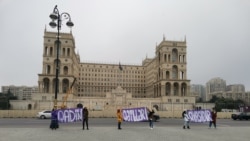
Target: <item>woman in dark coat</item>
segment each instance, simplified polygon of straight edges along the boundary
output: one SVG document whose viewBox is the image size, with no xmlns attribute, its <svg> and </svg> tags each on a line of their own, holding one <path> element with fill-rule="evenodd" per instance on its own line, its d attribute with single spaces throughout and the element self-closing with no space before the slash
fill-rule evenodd
<svg viewBox="0 0 250 141">
<path fill-rule="evenodd" d="M 53 131 L 55 128 L 55 131 L 58 127 L 59 128 L 58 122 L 57 113 L 54 109 L 52 109 L 51 116 L 51 122 L 50 127 Z"/>
</svg>

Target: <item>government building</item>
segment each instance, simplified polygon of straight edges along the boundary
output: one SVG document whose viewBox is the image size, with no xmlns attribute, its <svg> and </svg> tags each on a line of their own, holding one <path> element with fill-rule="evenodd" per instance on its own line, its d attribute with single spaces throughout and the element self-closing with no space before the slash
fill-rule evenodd
<svg viewBox="0 0 250 141">
<path fill-rule="evenodd" d="M 59 56 L 58 64 L 59 68 L 59 72 L 58 77 L 59 81 L 58 86 L 58 106 L 61 103 L 67 103 L 67 107 L 75 107 L 80 104 L 94 110 L 104 110 L 108 108 L 127 107 L 134 107 L 145 106 L 150 107 L 155 106 L 159 110 L 173 110 L 173 104 L 180 105 L 175 107 L 180 110 L 193 108 L 195 104 L 195 96 L 190 95 L 190 81 L 187 77 L 187 51 L 186 38 L 182 41 L 172 41 L 166 40 L 164 36 L 163 39 L 155 48 L 155 56 L 152 58 L 145 58 L 140 65 L 134 65 L 122 64 L 118 61 L 117 64 L 93 63 L 80 61 L 80 54 L 75 52 L 76 48 L 73 34 L 71 33 L 60 33 Z M 45 28 L 43 39 L 43 48 L 42 71 L 38 75 L 38 92 L 32 95 L 32 100 L 26 102 L 26 104 L 29 109 L 49 109 L 53 108 L 53 102 L 55 98 L 56 83 L 55 78 L 56 73 L 57 51 L 57 33 L 48 31 Z M 14 108 L 18 109 L 18 105 Z"/>
</svg>

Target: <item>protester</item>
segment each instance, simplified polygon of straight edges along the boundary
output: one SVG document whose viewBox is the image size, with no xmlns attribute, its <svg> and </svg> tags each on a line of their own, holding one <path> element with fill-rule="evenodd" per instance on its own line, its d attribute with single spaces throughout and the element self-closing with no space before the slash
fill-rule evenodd
<svg viewBox="0 0 250 141">
<path fill-rule="evenodd" d="M 57 115 L 57 113 L 53 107 L 51 114 L 51 122 L 50 127 L 53 131 L 55 128 L 55 131 L 58 127 L 59 128 L 58 120 Z"/>
<path fill-rule="evenodd" d="M 211 117 L 212 119 L 209 123 L 209 127 L 210 129 L 213 123 L 214 127 L 215 129 L 216 127 L 216 123 L 217 113 L 214 107 L 211 113 Z"/>
<path fill-rule="evenodd" d="M 150 129 L 153 129 L 153 120 L 154 114 L 154 110 L 150 111 L 149 109 L 148 120 L 149 118 L 149 125 Z"/>
<path fill-rule="evenodd" d="M 82 121 L 83 129 L 84 131 L 85 129 L 85 123 L 88 131 L 89 130 L 88 125 L 88 119 L 89 113 L 87 107 L 84 107 L 82 111 L 83 115 L 82 113 L 83 117 L 82 116 L 83 120 L 83 123 Z"/>
<path fill-rule="evenodd" d="M 184 123 L 183 128 L 184 130 L 187 126 L 187 129 L 190 129 L 189 122 L 190 122 L 189 119 L 188 115 L 185 109 L 182 114 L 183 120 L 184 118 Z"/>
<path fill-rule="evenodd" d="M 120 109 L 117 109 L 117 116 L 118 126 L 118 130 L 119 130 L 123 129 L 121 127 L 121 123 L 123 119 L 122 112 Z"/>
</svg>

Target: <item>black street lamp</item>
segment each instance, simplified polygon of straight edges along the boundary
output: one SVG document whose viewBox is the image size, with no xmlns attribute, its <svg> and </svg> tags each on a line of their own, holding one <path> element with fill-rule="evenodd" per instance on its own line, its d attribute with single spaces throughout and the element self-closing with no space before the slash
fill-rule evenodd
<svg viewBox="0 0 250 141">
<path fill-rule="evenodd" d="M 48 24 L 53 28 L 57 27 L 57 38 L 56 45 L 57 43 L 56 56 L 56 77 L 55 84 L 56 82 L 55 91 L 54 108 L 55 109 L 57 109 L 57 99 L 58 87 L 59 79 L 58 81 L 59 69 L 59 51 L 60 41 L 59 36 L 62 23 L 62 20 L 67 20 L 66 25 L 71 28 L 72 27 L 74 26 L 73 21 L 72 23 L 71 18 L 69 14 L 65 12 L 64 12 L 60 14 L 56 4 L 56 6 L 54 8 L 53 12 L 49 17 L 53 20 Z"/>
</svg>

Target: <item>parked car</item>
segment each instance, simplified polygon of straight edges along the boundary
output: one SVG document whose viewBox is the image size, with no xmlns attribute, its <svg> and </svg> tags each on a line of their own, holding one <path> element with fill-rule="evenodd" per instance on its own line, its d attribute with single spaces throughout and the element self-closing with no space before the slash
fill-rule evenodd
<svg viewBox="0 0 250 141">
<path fill-rule="evenodd" d="M 51 118 L 51 111 L 49 110 L 43 110 L 45 111 L 38 112 L 37 116 L 38 118 L 43 119 Z"/>
<path fill-rule="evenodd" d="M 234 120 L 240 119 L 239 120 L 245 119 L 246 120 L 250 119 L 250 112 L 238 112 L 240 113 L 235 113 L 231 114 L 231 118 Z"/>
</svg>

